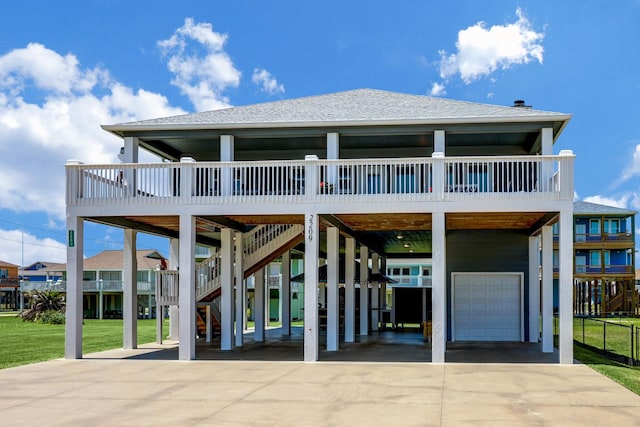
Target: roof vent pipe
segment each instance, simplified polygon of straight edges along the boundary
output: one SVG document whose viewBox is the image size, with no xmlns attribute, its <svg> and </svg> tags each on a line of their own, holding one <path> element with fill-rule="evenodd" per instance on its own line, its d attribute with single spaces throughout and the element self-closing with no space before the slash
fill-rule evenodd
<svg viewBox="0 0 640 427">
<path fill-rule="evenodd" d="M 526 105 L 524 100 L 522 100 L 518 99 L 520 100 L 515 100 L 513 104 L 513 107 L 518 108 L 526 108 L 530 109 L 533 108 L 529 105 Z"/>
</svg>

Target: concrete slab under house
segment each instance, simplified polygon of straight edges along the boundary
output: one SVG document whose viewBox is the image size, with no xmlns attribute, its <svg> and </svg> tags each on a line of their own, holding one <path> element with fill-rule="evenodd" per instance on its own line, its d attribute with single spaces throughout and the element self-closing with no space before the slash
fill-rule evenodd
<svg viewBox="0 0 640 427">
<path fill-rule="evenodd" d="M 303 361 L 317 362 L 320 352 L 340 352 L 352 343 L 361 342 L 390 324 L 428 321 L 430 342 L 422 346 L 432 363 L 443 363 L 452 343 L 489 342 L 539 343 L 540 358 L 553 351 L 554 274 L 558 282 L 559 363 L 573 364 L 573 152 L 566 150 L 554 153 L 553 146 L 572 116 L 517 106 L 497 106 L 366 89 L 106 126 L 102 128 L 123 140 L 122 164 L 92 165 L 71 159 L 67 164 L 67 228 L 74 238 L 68 248 L 66 358 L 82 358 L 83 227 L 86 220 L 122 227 L 125 241 L 123 284 L 124 349 L 136 349 L 136 234 L 142 231 L 170 238 L 170 255 L 167 269 L 157 273 L 156 301 L 159 307 L 170 307 L 180 360 L 196 360 L 196 313 L 201 312 L 209 332 L 218 322 L 220 351 L 229 351 L 246 345 L 247 283 L 252 282 L 255 326 L 251 343 L 267 343 L 266 319 L 269 284 L 265 267 L 274 262 L 282 264 L 281 293 L 282 335 L 291 334 L 291 288 L 300 285 L 304 291 Z M 402 259 L 431 259 L 426 279 L 414 283 L 419 294 L 403 295 L 401 290 L 413 287 L 393 284 L 387 267 Z M 160 157 L 156 163 L 138 163 L 141 149 Z M 196 246 L 210 247 L 211 257 L 196 263 Z M 304 273 L 301 283 L 293 285 L 290 277 Z M 559 262 L 554 273 L 554 246 Z M 558 223 L 556 243 L 552 229 Z M 292 272 L 294 263 L 304 268 Z"/>
</svg>

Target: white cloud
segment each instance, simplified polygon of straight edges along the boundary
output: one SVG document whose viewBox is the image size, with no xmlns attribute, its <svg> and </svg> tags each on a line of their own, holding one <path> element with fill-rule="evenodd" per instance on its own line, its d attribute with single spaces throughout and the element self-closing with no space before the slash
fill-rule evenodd
<svg viewBox="0 0 640 427">
<path fill-rule="evenodd" d="M 0 160 L 0 207 L 16 212 L 44 211 L 57 222 L 65 218 L 65 182 L 64 165 L 69 158 L 78 159 L 86 163 L 116 163 L 121 140 L 100 129 L 100 125 L 183 113 L 181 109 L 172 108 L 165 97 L 143 90 L 134 90 L 109 78 L 107 70 L 82 68 L 78 59 L 72 54 L 62 55 L 41 45 L 33 43 L 24 48 L 14 50 L 0 56 L 0 75 L 8 78 L 0 78 Z M 39 94 L 38 101 L 25 100 L 24 93 Z"/>
<path fill-rule="evenodd" d="M 516 64 L 525 64 L 535 60 L 542 64 L 543 60 L 544 49 L 541 43 L 544 38 L 544 33 L 537 32 L 532 28 L 531 24 L 520 8 L 515 11 L 518 18 L 516 22 L 504 25 L 495 25 L 487 28 L 484 22 L 480 22 L 463 30 L 459 31 L 456 44 L 457 52 L 450 54 L 443 50 L 439 51 L 440 58 L 439 71 L 441 78 L 447 81 L 455 75 L 459 75 L 463 82 L 468 84 L 482 77 L 487 76 L 500 69 L 505 70 Z"/>
<path fill-rule="evenodd" d="M 67 94 L 74 92 L 89 92 L 98 82 L 110 79 L 108 73 L 99 67 L 92 69 L 80 70 L 77 58 L 70 54 L 63 56 L 38 43 L 30 43 L 26 48 L 16 49 L 0 57 L 0 89 L 10 89 L 12 94 L 19 94 L 31 80 L 35 88 L 56 93 Z"/>
<path fill-rule="evenodd" d="M 159 41 L 158 45 L 168 60 L 167 67 L 174 75 L 172 84 L 179 88 L 190 100 L 197 110 L 202 111 L 230 107 L 228 98 L 224 94 L 225 90 L 239 86 L 241 73 L 234 65 L 229 55 L 225 52 L 224 47 L 227 39 L 227 35 L 214 32 L 210 23 L 194 23 L 193 18 L 186 18 L 183 26 L 177 29 L 169 39 Z"/>
<path fill-rule="evenodd" d="M 22 265 L 23 255 L 25 264 L 29 264 L 36 261 L 45 261 L 58 263 L 62 263 L 66 262 L 66 248 L 64 244 L 50 238 L 40 239 L 28 233 L 25 233 L 20 230 L 0 230 L 0 259 L 7 262 L 18 265 Z"/>
<path fill-rule="evenodd" d="M 636 146 L 632 156 L 630 164 L 625 168 L 621 176 L 614 186 L 621 184 L 636 176 L 640 176 L 640 143 L 636 145 Z"/>
<path fill-rule="evenodd" d="M 272 95 L 278 93 L 284 93 L 285 91 L 284 85 L 277 82 L 277 80 L 271 73 L 264 69 L 260 69 L 256 68 L 253 72 L 252 78 L 252 82 L 257 85 L 260 86 L 262 91 Z"/>
<path fill-rule="evenodd" d="M 444 84 L 439 83 L 435 82 L 432 86 L 430 93 L 431 96 L 439 96 L 446 95 L 446 88 Z"/>
<path fill-rule="evenodd" d="M 607 206 L 616 207 L 626 209 L 628 205 L 632 198 L 631 194 L 625 194 L 617 198 L 609 196 L 596 195 L 592 196 L 585 197 L 583 200 L 586 202 L 599 204 Z"/>
</svg>

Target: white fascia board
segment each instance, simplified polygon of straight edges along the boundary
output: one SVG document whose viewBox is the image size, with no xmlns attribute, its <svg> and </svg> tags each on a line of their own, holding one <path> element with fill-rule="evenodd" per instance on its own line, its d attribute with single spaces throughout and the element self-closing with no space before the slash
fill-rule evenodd
<svg viewBox="0 0 640 427">
<path fill-rule="evenodd" d="M 131 131 L 178 130 L 217 130 L 240 129 L 281 128 L 335 127 L 395 126 L 428 125 L 473 124 L 524 123 L 547 122 L 564 122 L 557 134 L 558 136 L 572 116 L 561 114 L 555 115 L 519 116 L 485 117 L 453 118 L 424 119 L 374 120 L 317 121 L 245 123 L 247 122 L 230 123 L 195 124 L 191 123 L 183 124 L 114 125 L 101 125 L 102 129 L 120 136 L 122 132 Z"/>
</svg>

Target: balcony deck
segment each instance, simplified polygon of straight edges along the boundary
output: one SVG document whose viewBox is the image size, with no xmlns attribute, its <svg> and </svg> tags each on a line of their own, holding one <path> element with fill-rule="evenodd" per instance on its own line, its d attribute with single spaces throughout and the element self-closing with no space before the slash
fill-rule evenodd
<svg viewBox="0 0 640 427">
<path fill-rule="evenodd" d="M 338 204 L 384 202 L 494 201 L 501 200 L 542 201 L 569 200 L 573 199 L 573 154 L 556 156 L 430 157 L 426 158 L 333 160 L 226 162 L 196 162 L 96 165 L 67 163 L 67 203 L 69 207 L 217 205 L 268 205 L 334 203 Z"/>
</svg>

